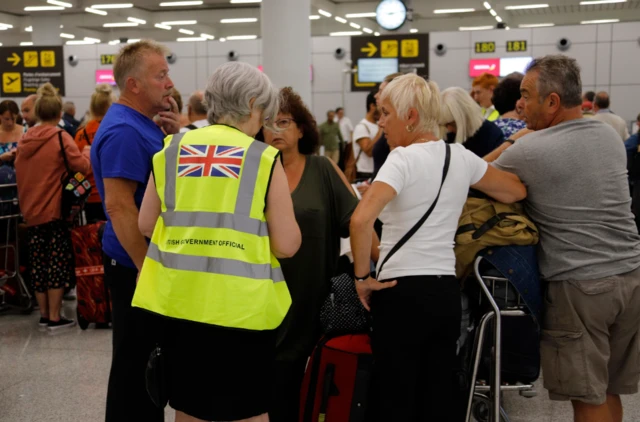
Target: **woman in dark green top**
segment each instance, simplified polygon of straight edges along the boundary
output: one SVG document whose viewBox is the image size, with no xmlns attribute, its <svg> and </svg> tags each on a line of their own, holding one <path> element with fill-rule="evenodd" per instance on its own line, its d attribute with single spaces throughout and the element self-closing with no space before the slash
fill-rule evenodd
<svg viewBox="0 0 640 422">
<path fill-rule="evenodd" d="M 313 155 L 319 145 L 319 137 L 315 120 L 298 94 L 288 87 L 282 89 L 281 107 L 275 123 L 281 132 L 264 129 L 265 141 L 282 152 L 282 158 L 294 206 L 295 215 L 302 234 L 302 245 L 294 257 L 280 261 L 292 299 L 292 305 L 287 316 L 279 328 L 272 400 L 269 416 L 271 422 L 297 422 L 301 385 L 307 360 L 321 335 L 319 324 L 319 310 L 328 293 L 329 279 L 335 274 L 340 252 L 340 236 L 348 237 L 350 218 L 357 204 L 357 200 L 346 179 L 338 167 L 325 157 Z"/>
</svg>

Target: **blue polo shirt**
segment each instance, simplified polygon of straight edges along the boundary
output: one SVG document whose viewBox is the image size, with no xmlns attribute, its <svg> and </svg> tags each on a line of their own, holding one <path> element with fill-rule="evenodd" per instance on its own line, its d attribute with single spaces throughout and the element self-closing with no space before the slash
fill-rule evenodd
<svg viewBox="0 0 640 422">
<path fill-rule="evenodd" d="M 91 148 L 91 161 L 96 184 L 101 197 L 105 199 L 104 178 L 120 178 L 135 181 L 138 185 L 134 196 L 136 207 L 140 208 L 152 168 L 152 157 L 163 148 L 163 140 L 165 135 L 152 119 L 127 106 L 119 104 L 113 104 L 102 121 L 97 132 Z M 116 237 L 110 218 L 105 209 L 108 219 L 103 238 L 103 251 L 118 263 L 134 269 L 135 265 Z"/>
</svg>

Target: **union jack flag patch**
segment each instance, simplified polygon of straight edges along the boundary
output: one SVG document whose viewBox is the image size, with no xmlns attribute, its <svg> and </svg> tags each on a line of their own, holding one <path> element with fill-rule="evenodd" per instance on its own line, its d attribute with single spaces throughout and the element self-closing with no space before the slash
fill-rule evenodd
<svg viewBox="0 0 640 422">
<path fill-rule="evenodd" d="M 226 177 L 238 179 L 241 171 L 245 150 L 243 147 L 220 146 L 214 145 L 181 145 L 178 166 L 178 177 Z"/>
</svg>

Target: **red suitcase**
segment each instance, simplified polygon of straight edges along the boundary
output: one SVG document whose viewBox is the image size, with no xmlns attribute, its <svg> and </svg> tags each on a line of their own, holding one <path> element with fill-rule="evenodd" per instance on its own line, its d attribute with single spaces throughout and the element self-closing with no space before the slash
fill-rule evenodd
<svg viewBox="0 0 640 422">
<path fill-rule="evenodd" d="M 107 324 L 111 322 L 111 306 L 108 290 L 104 283 L 104 271 L 102 257 L 101 234 L 104 221 L 93 224 L 77 227 L 72 230 L 72 242 L 75 255 L 76 270 L 77 320 L 81 329 L 86 329 L 90 323 Z"/>
<path fill-rule="evenodd" d="M 367 420 L 373 361 L 369 334 L 357 334 L 323 338 L 316 347 L 308 364 L 304 379 L 301 393 L 300 422 L 362 422 Z"/>
</svg>

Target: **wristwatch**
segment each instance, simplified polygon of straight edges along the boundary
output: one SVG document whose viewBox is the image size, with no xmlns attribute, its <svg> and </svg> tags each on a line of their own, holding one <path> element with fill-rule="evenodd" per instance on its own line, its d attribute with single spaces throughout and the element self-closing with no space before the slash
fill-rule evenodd
<svg viewBox="0 0 640 422">
<path fill-rule="evenodd" d="M 367 275 L 363 277 L 359 277 L 354 275 L 356 282 L 363 282 L 369 278 L 370 277 L 370 273 L 367 274 Z"/>
<path fill-rule="evenodd" d="M 508 142 L 512 144 L 512 146 L 515 142 L 515 140 L 511 139 L 507 139 L 503 142 Z"/>
</svg>

